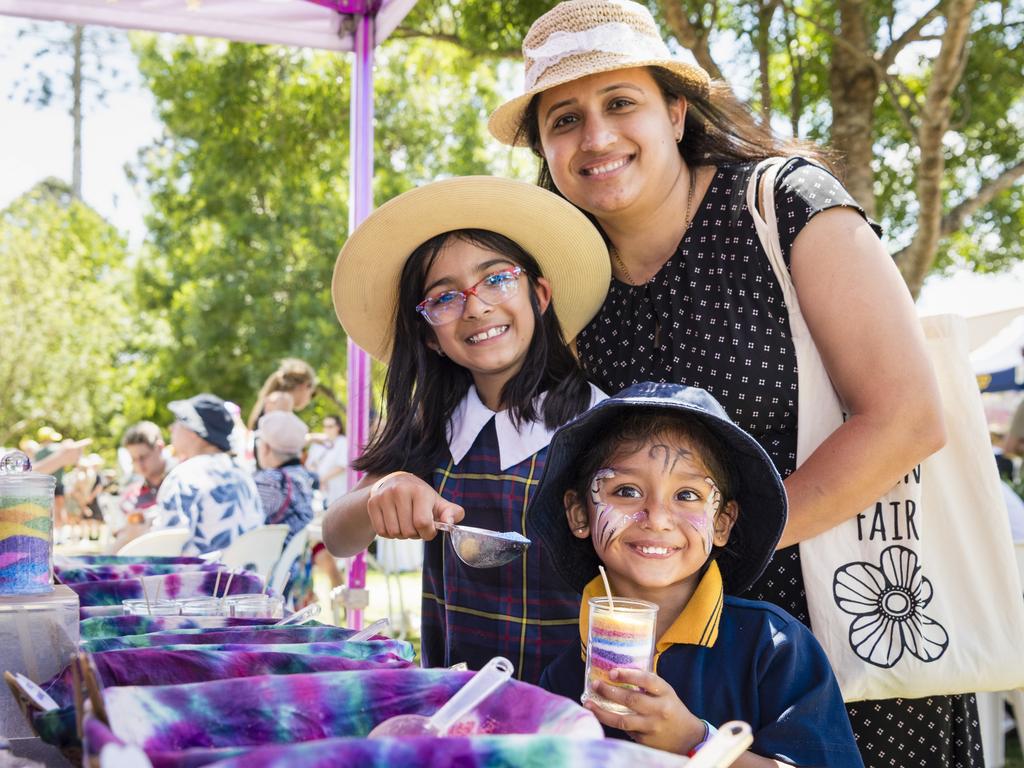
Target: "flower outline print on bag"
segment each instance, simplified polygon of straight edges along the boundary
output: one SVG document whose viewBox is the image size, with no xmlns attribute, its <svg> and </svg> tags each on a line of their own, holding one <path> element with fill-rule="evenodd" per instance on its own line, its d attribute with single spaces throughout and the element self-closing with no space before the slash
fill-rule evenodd
<svg viewBox="0 0 1024 768">
<path fill-rule="evenodd" d="M 936 662 L 945 652 L 949 643 L 948 633 L 942 625 L 921 612 L 931 601 L 933 594 L 930 580 L 922 575 L 917 553 L 903 546 L 895 545 L 887 548 L 881 553 L 879 565 L 861 561 L 846 564 L 836 570 L 833 585 L 833 593 L 836 604 L 842 611 L 855 617 L 850 625 L 849 636 L 851 648 L 859 658 L 878 667 L 891 668 L 899 661 L 906 650 L 923 662 Z"/>
</svg>

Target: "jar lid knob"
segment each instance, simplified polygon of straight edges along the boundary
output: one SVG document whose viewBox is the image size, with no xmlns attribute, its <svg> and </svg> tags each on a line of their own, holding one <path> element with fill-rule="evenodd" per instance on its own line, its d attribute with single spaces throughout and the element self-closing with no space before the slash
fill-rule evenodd
<svg viewBox="0 0 1024 768">
<path fill-rule="evenodd" d="M 23 473 L 31 471 L 31 463 L 29 457 L 23 452 L 19 450 L 13 450 L 3 456 L 0 460 L 0 474 L 4 474 Z"/>
</svg>

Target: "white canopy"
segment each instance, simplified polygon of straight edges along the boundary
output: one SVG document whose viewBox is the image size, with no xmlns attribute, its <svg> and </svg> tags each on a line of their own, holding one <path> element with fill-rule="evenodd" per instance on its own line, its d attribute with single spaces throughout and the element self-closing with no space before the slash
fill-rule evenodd
<svg viewBox="0 0 1024 768">
<path fill-rule="evenodd" d="M 342 51 L 354 51 L 353 34 L 343 13 L 359 13 L 361 7 L 374 5 L 368 0 L 0 0 L 0 14 L 73 23 L 217 37 L 240 41 L 283 44 Z M 375 15 L 374 43 L 379 44 L 392 32 L 415 4 L 415 0 L 383 0 Z"/>
<path fill-rule="evenodd" d="M 985 379 L 982 387 L 983 391 L 996 391 L 1024 388 L 1024 315 L 1019 315 L 986 343 L 977 348 L 971 355 L 971 363 L 975 374 Z"/>
</svg>

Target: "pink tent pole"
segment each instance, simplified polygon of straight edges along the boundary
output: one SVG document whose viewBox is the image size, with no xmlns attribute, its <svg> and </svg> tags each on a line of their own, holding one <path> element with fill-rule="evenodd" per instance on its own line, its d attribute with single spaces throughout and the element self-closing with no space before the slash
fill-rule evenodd
<svg viewBox="0 0 1024 768">
<path fill-rule="evenodd" d="M 369 215 L 373 206 L 372 182 L 373 178 L 373 130 L 374 106 L 373 100 L 374 16 L 369 12 L 357 17 L 354 39 L 354 53 L 355 57 L 350 110 L 350 203 L 349 230 L 350 234 Z M 348 450 L 350 463 L 360 455 L 369 438 L 370 382 L 370 362 L 368 354 L 349 339 L 347 375 L 348 389 Z M 349 572 L 349 590 L 364 590 L 366 582 L 366 553 L 362 552 L 355 556 Z M 350 628 L 362 629 L 363 609 L 351 609 L 348 615 Z M 363 473 L 348 472 L 348 482 L 350 490 L 358 481 Z"/>
</svg>

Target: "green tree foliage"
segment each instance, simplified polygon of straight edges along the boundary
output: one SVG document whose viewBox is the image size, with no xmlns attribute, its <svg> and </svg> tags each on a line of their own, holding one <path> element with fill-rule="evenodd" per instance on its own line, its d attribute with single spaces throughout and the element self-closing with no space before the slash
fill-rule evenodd
<svg viewBox="0 0 1024 768">
<path fill-rule="evenodd" d="M 69 435 L 98 438 L 99 445 L 110 445 L 120 434 L 126 402 L 132 395 L 127 373 L 132 365 L 125 352 L 132 321 L 124 298 L 127 287 L 125 261 L 126 245 L 115 229 L 89 207 L 72 198 L 69 186 L 51 178 L 38 184 L 0 213 L 0 357 L 0 445 L 16 443 L 19 437 L 46 423 Z"/>
<path fill-rule="evenodd" d="M 156 98 L 166 135 L 143 153 L 141 175 L 150 192 L 149 233 L 137 274 L 138 296 L 146 314 L 151 404 L 157 410 L 169 400 L 209 389 L 248 408 L 265 378 L 285 356 L 305 358 L 336 391 L 343 392 L 346 341 L 333 313 L 330 291 L 334 262 L 348 230 L 349 87 L 352 57 L 278 47 L 181 40 L 168 47 L 148 38 L 138 45 L 141 72 Z M 445 175 L 516 171 L 487 139 L 480 115 L 497 99 L 494 69 L 455 47 L 421 41 L 393 41 L 377 53 L 375 198 L 379 203 L 419 183 Z"/>
</svg>

